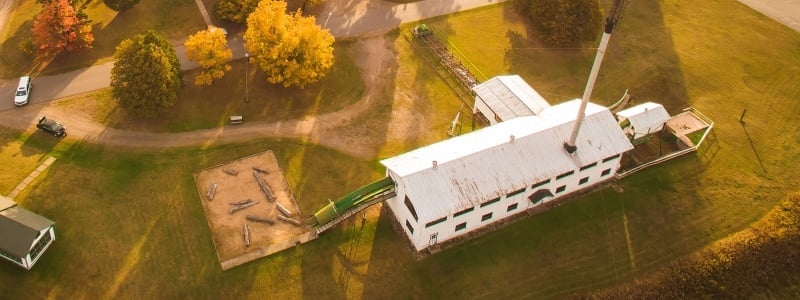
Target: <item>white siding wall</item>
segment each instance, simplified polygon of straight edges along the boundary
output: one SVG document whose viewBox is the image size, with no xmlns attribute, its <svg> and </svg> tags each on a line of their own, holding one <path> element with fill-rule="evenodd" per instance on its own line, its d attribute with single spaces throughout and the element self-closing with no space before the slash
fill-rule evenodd
<svg viewBox="0 0 800 300">
<path fill-rule="evenodd" d="M 398 196 L 387 201 L 401 227 L 412 242 L 418 252 L 430 246 L 432 234 L 437 234 L 436 242 L 440 243 L 470 232 L 497 221 L 524 211 L 529 208 L 566 196 L 573 192 L 607 180 L 612 178 L 619 167 L 620 157 L 616 156 L 608 161 L 598 161 L 595 166 L 587 168 L 583 171 L 576 169 L 573 174 L 559 179 L 552 177 L 548 183 L 532 188 L 533 182 L 524 188 L 524 192 L 508 197 L 508 194 L 516 191 L 506 191 L 505 195 L 501 196 L 499 201 L 481 207 L 481 204 L 474 205 L 471 212 L 456 216 L 454 211 L 447 215 L 445 221 L 426 228 L 425 224 L 446 216 L 440 216 L 430 220 L 421 220 L 416 223 L 404 203 L 406 192 L 404 186 L 398 184 L 396 192 Z M 541 189 L 549 189 L 554 196 L 548 197 L 536 204 L 532 203 L 527 197 Z M 412 235 L 408 230 L 405 224 L 407 219 L 415 229 Z M 456 231 L 456 226 L 466 222 L 466 228 Z M 492 214 L 491 218 L 484 221 L 482 217 L 490 213 Z M 518 208 L 508 211 L 509 206 L 516 204 Z M 589 177 L 586 183 L 580 184 L 580 179 Z M 563 185 L 564 190 L 557 193 L 557 189 Z M 492 199 L 485 199 L 485 203 Z M 608 173 L 603 175 L 604 170 Z"/>
<path fill-rule="evenodd" d="M 490 123 L 490 125 L 493 125 L 497 123 L 496 117 L 495 113 L 491 111 L 491 110 L 484 101 L 481 100 L 480 97 L 476 96 L 475 98 L 474 109 L 473 113 L 479 112 L 484 115 L 484 116 Z"/>
</svg>

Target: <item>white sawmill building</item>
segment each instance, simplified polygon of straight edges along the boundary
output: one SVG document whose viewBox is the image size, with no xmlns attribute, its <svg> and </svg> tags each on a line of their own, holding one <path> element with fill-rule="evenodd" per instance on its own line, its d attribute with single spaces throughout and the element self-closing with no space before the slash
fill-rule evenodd
<svg viewBox="0 0 800 300">
<path fill-rule="evenodd" d="M 462 235 L 544 203 L 555 200 L 613 178 L 620 165 L 621 155 L 634 148 L 607 107 L 588 102 L 584 120 L 575 143 L 578 150 L 571 154 L 565 150 L 564 143 L 569 139 L 581 101 L 577 99 L 556 105 L 537 105 L 540 110 L 513 117 L 501 117 L 503 122 L 380 161 L 387 169 L 387 174 L 395 183 L 396 196 L 386 202 L 417 251 Z"/>
</svg>

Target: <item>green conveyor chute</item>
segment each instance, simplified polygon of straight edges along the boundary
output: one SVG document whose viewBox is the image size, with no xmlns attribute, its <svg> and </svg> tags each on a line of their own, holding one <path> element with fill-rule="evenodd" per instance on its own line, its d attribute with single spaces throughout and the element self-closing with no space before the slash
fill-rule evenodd
<svg viewBox="0 0 800 300">
<path fill-rule="evenodd" d="M 338 200 L 327 205 L 314 214 L 314 221 L 316 221 L 316 225 L 323 225 L 336 218 L 337 216 L 350 209 L 357 206 L 362 203 L 371 199 L 375 196 L 379 195 L 388 190 L 394 188 L 394 183 L 389 176 L 366 185 L 349 193 Z"/>
</svg>

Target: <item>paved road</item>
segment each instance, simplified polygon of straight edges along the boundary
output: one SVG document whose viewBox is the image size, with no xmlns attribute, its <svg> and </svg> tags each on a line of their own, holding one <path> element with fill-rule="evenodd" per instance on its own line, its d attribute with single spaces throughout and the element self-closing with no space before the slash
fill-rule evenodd
<svg viewBox="0 0 800 300">
<path fill-rule="evenodd" d="M 333 35 L 338 38 L 347 37 L 394 28 L 399 24 L 503 2 L 508 0 L 427 0 L 409 4 L 398 4 L 381 0 L 328 0 L 318 18 L 318 24 L 323 25 L 327 22 L 327 26 Z M 34 104 L 88 92 L 108 87 L 110 82 L 110 71 L 113 66 L 113 62 L 103 64 L 62 74 L 38 77 L 34 79 L 31 103 Z M 234 59 L 243 58 L 245 53 L 242 40 L 239 36 L 230 36 L 228 43 L 233 52 Z M 196 68 L 197 64 L 186 59 L 184 46 L 176 44 L 176 52 L 180 60 L 182 69 L 189 70 Z M 17 80 L 2 80 L 0 84 L 0 95 L 12 95 L 17 84 Z M 7 101 L 0 99 L 0 111 L 15 109 L 10 96 Z M 14 0 L 0 0 L 4 3 Z"/>
</svg>

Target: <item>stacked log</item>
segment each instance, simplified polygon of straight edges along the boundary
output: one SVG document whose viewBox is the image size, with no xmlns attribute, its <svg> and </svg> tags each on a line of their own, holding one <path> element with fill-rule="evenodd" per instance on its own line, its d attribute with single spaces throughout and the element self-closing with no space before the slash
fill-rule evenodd
<svg viewBox="0 0 800 300">
<path fill-rule="evenodd" d="M 212 183 L 207 192 L 206 196 L 209 201 L 213 200 L 215 193 L 215 192 L 217 188 L 217 184 L 216 183 Z"/>
<path fill-rule="evenodd" d="M 251 199 L 244 199 L 246 200 L 242 200 L 234 202 L 229 202 L 230 205 L 235 206 L 239 206 L 248 204 L 254 201 Z"/>
<path fill-rule="evenodd" d="M 246 204 L 233 206 L 230 210 L 230 214 L 234 214 L 233 213 L 244 209 L 254 205 L 258 203 L 258 201 L 254 201 Z"/>
<path fill-rule="evenodd" d="M 243 231 L 245 243 L 246 246 L 249 246 L 250 244 L 249 231 L 248 224 L 245 223 L 243 227 Z"/>
<path fill-rule="evenodd" d="M 270 225 L 274 225 L 274 221 L 271 220 L 263 217 L 252 215 L 248 214 L 247 216 L 246 214 L 246 219 L 250 221 L 257 222 L 265 223 Z"/>
<path fill-rule="evenodd" d="M 302 224 L 303 223 L 295 219 L 285 217 L 281 215 L 278 215 L 278 219 L 279 219 L 282 221 L 292 224 L 296 226 L 301 226 Z"/>
<path fill-rule="evenodd" d="M 275 196 L 274 194 L 269 187 L 265 180 L 258 175 L 259 171 L 253 170 L 253 175 L 256 179 L 262 191 L 265 195 L 269 201 L 274 202 L 275 200 Z"/>
<path fill-rule="evenodd" d="M 278 202 L 275 203 L 275 204 L 277 208 L 280 212 L 282 214 L 286 217 L 291 217 L 292 213 Z"/>
</svg>

